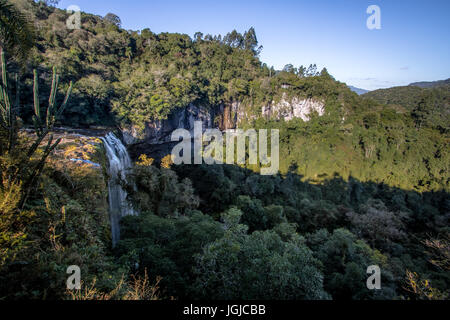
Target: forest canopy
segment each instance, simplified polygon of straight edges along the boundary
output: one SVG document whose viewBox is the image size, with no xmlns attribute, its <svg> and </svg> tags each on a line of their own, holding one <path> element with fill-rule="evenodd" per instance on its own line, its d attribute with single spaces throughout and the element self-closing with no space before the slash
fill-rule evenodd
<svg viewBox="0 0 450 320">
<path fill-rule="evenodd" d="M 13 22 L 0 21 L 10 29 L 1 35 L 2 70 L 0 104 L 0 300 L 10 299 L 244 299 L 448 299 L 450 282 L 449 261 L 450 178 L 448 85 L 436 88 L 402 87 L 376 91 L 360 97 L 324 69 L 319 71 L 315 64 L 298 67 L 288 63 L 281 71 L 268 66 L 259 59 L 262 48 L 252 27 L 242 33 L 234 30 L 225 35 L 163 33 L 123 30 L 120 17 L 112 12 L 103 17 L 81 12 L 81 29 L 66 28 L 67 12 L 54 7 L 55 1 L 16 0 L 10 2 L 0 0 L 0 10 L 17 13 Z M 96 137 L 52 135 L 57 123 L 77 128 L 102 125 L 119 129 L 130 125 L 142 131 L 149 122 L 166 118 L 174 111 L 196 103 L 211 108 L 239 101 L 248 113 L 239 126 L 257 129 L 280 129 L 280 172 L 271 176 L 260 175 L 260 165 L 173 165 L 167 156 L 158 162 L 147 154 L 134 154 L 136 162 L 117 183 L 129 194 L 127 199 L 139 214 L 121 218 L 121 239 L 113 248 L 108 209 L 108 161 L 104 144 Z M 287 121 L 260 116 L 262 106 L 287 96 L 324 102 L 324 114 L 313 113 L 308 122 L 297 117 Z M 84 276 L 83 290 L 68 292 L 65 285 L 67 265 L 79 265 Z M 381 267 L 382 290 L 368 290 L 366 283 L 368 265 Z M 26 16 L 36 34 L 27 39 L 18 23 Z M 20 35 L 3 42 L 11 34 Z"/>
</svg>

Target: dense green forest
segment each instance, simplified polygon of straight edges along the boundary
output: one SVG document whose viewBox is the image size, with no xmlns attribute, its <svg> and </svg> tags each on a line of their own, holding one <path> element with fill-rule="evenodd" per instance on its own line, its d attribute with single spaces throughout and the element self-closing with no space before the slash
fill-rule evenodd
<svg viewBox="0 0 450 320">
<path fill-rule="evenodd" d="M 420 122 L 420 125 L 424 125 L 435 128 L 448 133 L 450 120 L 450 85 L 444 84 L 428 88 L 421 88 L 417 86 L 413 86 L 395 87 L 387 89 L 380 89 L 364 94 L 363 97 L 370 98 L 384 104 L 406 108 L 416 120 Z"/>
<path fill-rule="evenodd" d="M 423 88 L 433 88 L 446 86 L 450 85 L 450 78 L 445 80 L 432 81 L 428 81 L 416 82 L 409 84 L 411 86 L 415 86 Z"/>
<path fill-rule="evenodd" d="M 282 72 L 276 71 L 257 59 L 261 49 L 253 27 L 242 34 L 234 30 L 224 36 L 196 33 L 193 39 L 189 35 L 168 33 L 154 34 L 149 28 L 139 32 L 120 29 L 120 19 L 111 13 L 107 18 L 81 13 L 81 29 L 70 30 L 65 25 L 69 15 L 66 11 L 47 6 L 42 2 L 35 3 L 27 0 L 12 0 L 38 27 L 39 31 L 36 36 L 37 45 L 32 51 L 27 62 L 26 72 L 19 73 L 23 91 L 31 93 L 32 68 L 43 71 L 39 81 L 50 80 L 46 76 L 52 67 L 56 67 L 64 82 L 74 81 L 74 91 L 66 111 L 60 122 L 73 125 L 93 125 L 110 124 L 114 120 L 142 127 L 146 121 L 166 117 L 175 108 L 184 107 L 191 102 L 201 102 L 211 106 L 236 100 L 244 101 L 248 105 L 257 106 L 266 101 L 270 101 L 281 94 L 280 85 L 287 83 L 292 84 L 292 90 L 307 96 L 325 96 L 339 84 L 307 78 L 321 74 L 329 78 L 326 70 L 319 74 L 315 65 L 296 68 L 287 64 Z M 33 105 L 29 94 L 23 94 L 22 106 Z M 23 107 L 23 118 L 30 118 L 30 108 Z M 11 64 L 11 73 L 20 72 L 19 66 Z M 341 84 L 341 90 L 346 86 Z"/>
<path fill-rule="evenodd" d="M 275 70 L 261 62 L 258 56 L 262 49 L 253 28 L 243 33 L 233 31 L 223 36 L 197 33 L 192 37 L 182 34 L 128 31 L 121 28 L 120 18 L 113 14 L 101 17 L 81 12 L 82 29 L 70 30 L 65 24 L 69 14 L 39 1 L 19 0 L 0 0 L 1 47 L 7 62 L 2 67 L 0 154 L 0 299 L 166 299 L 448 299 L 450 286 L 449 259 L 450 178 L 449 87 L 423 88 L 409 86 L 371 92 L 360 97 L 330 75 L 325 68 L 319 72 L 315 65 L 295 67 L 289 64 L 282 70 Z M 160 165 L 143 154 L 136 162 L 127 182 L 122 183 L 139 215 L 124 217 L 121 222 L 121 241 L 112 248 L 108 213 L 107 162 L 103 145 L 98 139 L 54 140 L 51 131 L 59 124 L 77 127 L 96 126 L 144 128 L 147 122 L 165 118 L 176 109 L 195 103 L 212 107 L 240 100 L 250 116 L 241 123 L 243 128 L 275 128 L 280 130 L 280 172 L 274 176 L 262 176 L 255 165 L 173 165 L 163 161 Z M 320 99 L 325 105 L 325 115 L 312 115 L 308 122 L 296 118 L 288 122 L 260 117 L 261 107 L 284 96 Z M 66 269 L 70 265 L 82 266 L 83 288 L 76 293 L 65 289 Z M 381 266 L 382 290 L 368 290 L 366 268 L 371 265 Z M 101 170 L 69 161 L 75 152 L 101 165 Z M 23 134 L 22 128 L 35 128 L 34 134 Z"/>
</svg>

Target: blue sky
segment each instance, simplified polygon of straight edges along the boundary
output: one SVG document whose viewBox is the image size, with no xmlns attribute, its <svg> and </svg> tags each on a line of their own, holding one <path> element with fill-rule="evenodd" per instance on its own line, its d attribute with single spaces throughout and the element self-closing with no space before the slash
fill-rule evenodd
<svg viewBox="0 0 450 320">
<path fill-rule="evenodd" d="M 62 0 L 57 6 L 64 9 L 71 5 L 78 5 L 83 11 L 103 16 L 109 12 L 115 13 L 121 18 L 123 28 L 137 30 L 149 28 L 155 33 L 166 32 L 186 33 L 191 36 L 198 30 L 206 34 L 225 34 L 234 29 L 242 33 L 250 27 L 255 27 L 259 42 L 264 48 L 260 56 L 262 61 L 280 70 L 286 63 L 292 63 L 295 67 L 316 63 L 319 68 L 326 67 L 335 78 L 348 84 L 371 90 L 381 88 L 407 84 L 417 81 L 430 81 L 450 78 L 450 0 L 429 0 L 425 1 L 409 0 L 366 1 L 362 0 L 312 0 L 308 1 L 296 0 L 239 0 L 210 1 L 198 0 L 166 0 L 162 1 L 142 0 Z M 369 16 L 366 12 L 368 5 L 378 5 L 381 10 L 381 30 L 369 30 L 366 26 L 366 21 Z"/>
</svg>

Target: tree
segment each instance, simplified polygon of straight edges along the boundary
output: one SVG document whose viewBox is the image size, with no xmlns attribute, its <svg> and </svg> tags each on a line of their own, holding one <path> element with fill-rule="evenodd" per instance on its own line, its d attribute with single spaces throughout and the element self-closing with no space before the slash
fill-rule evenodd
<svg viewBox="0 0 450 320">
<path fill-rule="evenodd" d="M 283 71 L 289 73 L 294 73 L 295 71 L 295 69 L 293 65 L 292 64 L 288 64 L 283 67 Z"/>
<path fill-rule="evenodd" d="M 248 196 L 238 195 L 236 206 L 243 212 L 242 218 L 242 222 L 249 227 L 250 231 L 259 230 L 265 230 L 267 227 L 267 218 L 262 203 L 259 199 L 252 199 Z"/>
<path fill-rule="evenodd" d="M 424 279 L 416 273 L 406 270 L 405 283 L 404 289 L 410 294 L 412 295 L 414 299 L 421 300 L 447 300 L 449 296 L 447 292 L 442 292 L 436 288 L 432 287 L 431 283 L 428 279 Z"/>
<path fill-rule="evenodd" d="M 320 76 L 328 78 L 332 78 L 327 69 L 328 68 L 323 68 L 321 72 L 320 71 Z"/>
<path fill-rule="evenodd" d="M 420 128 L 423 126 L 427 126 L 429 123 L 429 121 L 433 112 L 434 106 L 434 95 L 430 92 L 424 92 L 421 96 L 416 106 L 413 110 L 411 114 L 412 116 L 415 120 L 417 127 Z"/>
<path fill-rule="evenodd" d="M 378 265 L 383 268 L 382 279 L 387 279 L 382 283 L 388 283 L 391 285 L 385 285 L 377 295 L 387 298 L 391 298 L 395 295 L 392 286 L 392 276 L 386 263 L 386 258 L 377 251 L 372 249 L 363 241 L 357 240 L 356 236 L 346 229 L 337 229 L 330 233 L 326 229 L 321 229 L 312 234 L 307 237 L 307 243 L 314 253 L 314 257 L 320 260 L 324 267 L 323 271 L 325 275 L 324 283 L 324 287 L 333 297 L 333 299 L 365 299 L 374 297 L 374 292 L 367 290 L 366 284 L 364 280 L 367 279 L 366 272 L 368 266 L 373 265 Z"/>
<path fill-rule="evenodd" d="M 306 76 L 306 69 L 302 64 L 298 69 L 298 74 L 297 72 L 298 77 L 302 78 Z"/>
<path fill-rule="evenodd" d="M 317 76 L 318 75 L 317 68 L 316 64 L 310 64 L 310 65 L 306 71 L 306 76 L 309 77 Z"/>
<path fill-rule="evenodd" d="M 39 147 L 53 129 L 57 119 L 61 116 L 66 106 L 72 90 L 72 82 L 70 84 L 63 102 L 59 108 L 55 106 L 59 77 L 56 73 L 56 69 L 54 68 L 48 108 L 41 110 L 39 99 L 38 80 L 37 70 L 34 70 L 33 92 L 34 100 L 34 110 L 33 121 L 36 138 L 23 154 L 18 139 L 19 125 L 17 111 L 18 107 L 16 98 L 16 106 L 12 106 L 10 95 L 8 88 L 8 79 L 6 69 L 5 53 L 2 51 L 0 55 L 1 74 L 2 78 L 0 94 L 0 156 L 10 156 L 16 163 L 15 168 L 9 170 L 8 186 L 2 186 L 7 188 L 20 182 L 23 191 L 19 203 L 19 208 L 23 208 L 28 197 L 36 181 L 43 169 L 46 160 L 62 139 L 54 140 L 53 135 L 49 135 L 47 144 L 41 154 L 40 159 L 37 163 L 33 163 L 32 157 L 36 156 Z"/>
<path fill-rule="evenodd" d="M 265 215 L 267 218 L 267 225 L 269 229 L 271 229 L 282 223 L 286 223 L 287 221 L 284 215 L 284 210 L 283 206 L 279 205 L 273 205 L 273 204 L 264 208 L 265 210 Z"/>
<path fill-rule="evenodd" d="M 201 254 L 197 256 L 197 263 L 194 270 L 197 277 L 194 289 L 194 293 L 200 298 L 217 299 L 245 299 L 325 299 L 329 297 L 322 288 L 322 276 L 318 269 L 317 261 L 312 257 L 311 252 L 296 234 L 291 234 L 289 241 L 284 242 L 275 231 L 254 232 L 248 236 L 246 226 L 238 224 L 243 213 L 234 207 L 223 214 L 225 233 L 223 237 L 206 246 Z"/>
<path fill-rule="evenodd" d="M 244 37 L 239 33 L 235 30 L 231 31 L 233 32 L 227 34 L 223 39 L 224 43 L 234 48 L 238 48 L 242 49 L 244 46 Z M 249 37 L 248 41 L 251 42 L 251 35 L 247 36 Z"/>
<path fill-rule="evenodd" d="M 215 221 L 209 216 L 197 211 L 192 211 L 186 216 L 176 219 L 169 219 L 156 216 L 148 212 L 143 212 L 138 216 L 125 216 L 121 222 L 121 238 L 116 247 L 117 252 L 121 260 L 134 267 L 138 266 L 137 271 L 144 273 L 146 269 L 151 270 L 153 276 L 159 275 L 163 277 L 161 284 L 171 296 L 182 298 L 188 296 L 193 278 L 192 269 L 195 263 L 195 255 L 201 252 L 203 247 L 223 235 L 223 229 L 220 223 Z"/>
<path fill-rule="evenodd" d="M 169 169 L 163 168 L 159 169 L 154 166 L 148 166 L 141 162 L 136 166 L 130 176 L 132 177 L 127 181 L 134 181 L 136 185 L 127 185 L 125 186 L 131 199 L 139 211 L 144 212 L 152 212 L 159 216 L 166 217 L 176 217 L 185 214 L 191 209 L 198 207 L 198 198 L 195 196 L 191 181 L 187 178 L 180 181 L 176 173 Z"/>
<path fill-rule="evenodd" d="M 23 209 L 30 194 L 42 172 L 47 159 L 50 154 L 56 147 L 60 143 L 61 139 L 54 141 L 53 135 L 48 136 L 54 126 L 56 121 L 66 107 L 72 88 L 72 82 L 70 85 L 63 102 L 59 108 L 55 106 L 59 78 L 54 68 L 48 108 L 42 110 L 39 101 L 38 78 L 36 70 L 34 70 L 34 112 L 33 121 L 36 138 L 30 142 L 25 141 L 19 137 L 20 124 L 17 113 L 19 99 L 15 99 L 15 105 L 12 104 L 8 85 L 8 79 L 6 68 L 5 52 L 0 50 L 1 83 L 0 90 L 0 225 L 0 269 L 9 259 L 14 259 L 16 254 L 23 248 L 26 237 L 24 226 L 32 220 L 34 213 Z M 46 145 L 40 151 L 41 143 L 48 137 Z"/>
<path fill-rule="evenodd" d="M 247 31 L 245 32 L 243 37 L 244 45 L 244 49 L 252 51 L 255 55 L 259 55 L 260 54 L 262 50 L 262 46 L 258 47 L 258 41 L 256 35 L 255 29 L 252 27 Z"/>
<path fill-rule="evenodd" d="M 35 43 L 36 36 L 34 27 L 26 16 L 20 12 L 11 4 L 6 1 L 8 0 L 0 0 L 0 54 L 5 48 L 12 57 L 16 56 L 23 62 Z"/>
<path fill-rule="evenodd" d="M 424 243 L 428 250 L 428 254 L 430 255 L 430 262 L 434 265 L 443 270 L 450 271 L 450 234 L 448 233 L 443 235 L 442 239 L 428 239 L 424 241 Z"/>
<path fill-rule="evenodd" d="M 381 200 L 369 199 L 366 204 L 362 205 L 360 212 L 351 212 L 347 213 L 347 217 L 353 225 L 356 234 L 366 240 L 373 245 L 383 243 L 388 244 L 395 240 L 400 240 L 406 237 L 404 221 L 406 221 L 408 217 L 406 213 L 400 212 L 391 212 Z"/>
<path fill-rule="evenodd" d="M 50 6 L 54 6 L 59 5 L 57 4 L 61 1 L 59 0 L 41 0 L 39 1 L 45 3 L 45 5 Z"/>
<path fill-rule="evenodd" d="M 203 38 L 203 33 L 201 32 L 196 32 L 194 35 L 194 39 L 195 41 L 200 42 Z"/>
<path fill-rule="evenodd" d="M 113 24 L 119 28 L 121 27 L 121 19 L 116 15 L 112 13 L 107 13 L 104 18 L 107 21 Z"/>
</svg>

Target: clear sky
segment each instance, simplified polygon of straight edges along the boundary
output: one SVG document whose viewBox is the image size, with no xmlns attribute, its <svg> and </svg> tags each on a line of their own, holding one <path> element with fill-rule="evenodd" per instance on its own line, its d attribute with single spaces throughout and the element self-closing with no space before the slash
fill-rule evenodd
<svg viewBox="0 0 450 320">
<path fill-rule="evenodd" d="M 326 67 L 335 78 L 350 85 L 371 90 L 381 88 L 407 84 L 417 81 L 430 81 L 450 78 L 450 0 L 374 0 L 370 1 L 358 0 L 238 0 L 209 1 L 201 0 L 61 0 L 58 7 L 65 9 L 70 5 L 78 5 L 82 11 L 104 16 L 108 11 L 116 14 L 122 19 L 122 27 L 134 30 L 151 29 L 154 33 L 167 32 L 186 33 L 192 37 L 197 30 L 207 34 L 224 34 L 235 29 L 241 33 L 253 26 L 256 30 L 258 41 L 264 48 L 260 56 L 262 61 L 280 70 L 285 64 L 292 63 L 295 67 L 316 63 L 319 68 Z M 378 5 L 381 10 L 381 30 L 369 30 L 366 25 L 366 21 L 369 16 L 366 12 L 368 5 Z"/>
</svg>

